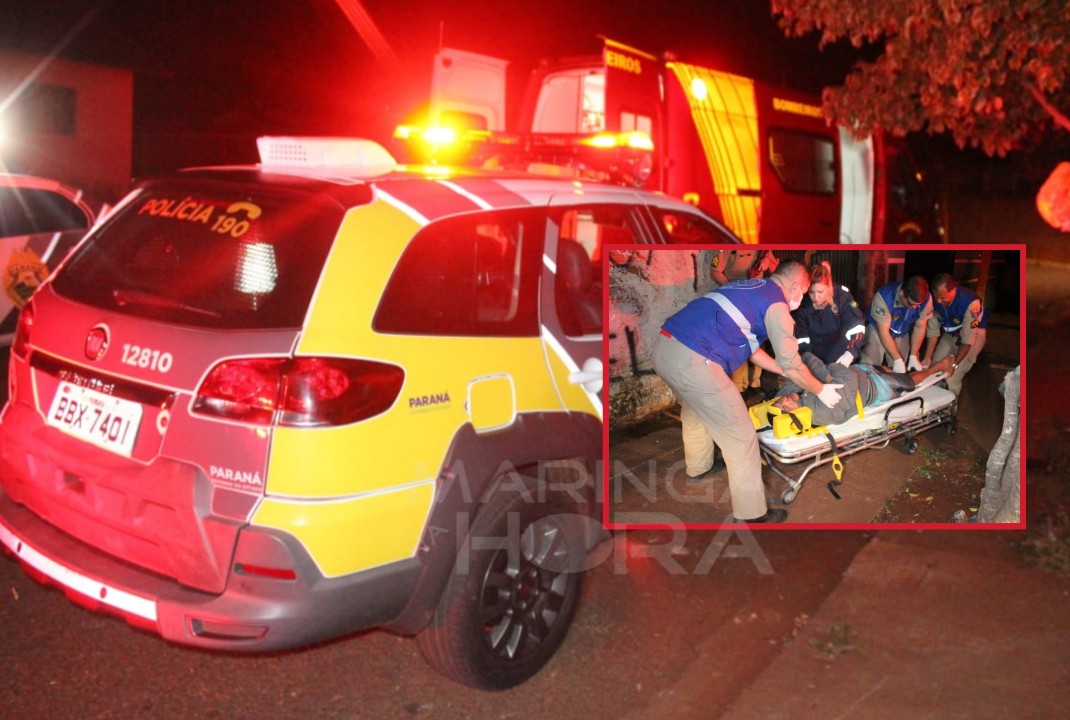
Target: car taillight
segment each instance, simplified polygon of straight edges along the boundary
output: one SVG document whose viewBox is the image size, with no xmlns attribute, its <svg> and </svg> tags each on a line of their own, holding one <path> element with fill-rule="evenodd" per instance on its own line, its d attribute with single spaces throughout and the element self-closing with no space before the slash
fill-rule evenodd
<svg viewBox="0 0 1070 720">
<path fill-rule="evenodd" d="M 398 398 L 404 378 L 404 371 L 396 365 L 362 360 L 299 357 L 295 358 L 262 358 L 225 361 L 213 367 L 198 390 L 193 406 L 194 413 L 262 425 L 295 426 L 325 426 L 349 424 L 372 417 L 387 410 Z"/>
<path fill-rule="evenodd" d="M 32 304 L 27 304 L 20 311 L 11 350 L 12 354 L 16 357 L 23 360 L 27 358 L 29 351 L 29 339 L 34 320 L 34 312 Z"/>
</svg>

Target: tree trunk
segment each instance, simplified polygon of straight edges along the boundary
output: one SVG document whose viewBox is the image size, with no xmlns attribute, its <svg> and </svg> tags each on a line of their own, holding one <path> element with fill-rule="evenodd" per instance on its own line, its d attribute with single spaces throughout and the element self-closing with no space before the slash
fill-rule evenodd
<svg viewBox="0 0 1070 720">
<path fill-rule="evenodd" d="M 1002 432 L 989 457 L 986 469 L 986 482 L 981 494 L 978 522 L 990 523 L 994 522 L 1017 523 L 1021 518 L 1019 417 L 1020 401 L 1020 366 L 1006 375 L 1002 389 L 1005 400 L 1004 420 Z"/>
</svg>

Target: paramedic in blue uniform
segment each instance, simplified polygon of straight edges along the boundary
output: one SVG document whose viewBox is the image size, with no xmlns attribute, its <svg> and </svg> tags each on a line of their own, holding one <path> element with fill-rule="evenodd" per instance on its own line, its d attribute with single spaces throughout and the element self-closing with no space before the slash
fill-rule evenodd
<svg viewBox="0 0 1070 720">
<path fill-rule="evenodd" d="M 701 423 L 722 452 L 727 466 L 734 521 L 743 522 L 783 522 L 788 513 L 781 509 L 768 510 L 757 436 L 744 401 L 731 380 L 732 372 L 749 359 L 768 371 L 785 375 L 801 388 L 817 394 L 830 408 L 838 401 L 837 384 L 823 384 L 812 375 L 800 359 L 790 311 L 798 307 L 809 286 L 809 273 L 801 263 L 785 260 L 768 279 L 751 279 L 732 282 L 692 301 L 666 320 L 654 345 L 654 369 L 673 391 L 681 407 L 681 420 L 686 424 Z M 768 338 L 774 351 L 775 359 L 759 348 Z"/>
<path fill-rule="evenodd" d="M 797 310 L 792 313 L 795 324 L 795 335 L 798 340 L 800 353 L 809 351 L 826 363 L 838 363 L 846 367 L 856 361 L 861 351 L 865 330 L 865 321 L 861 310 L 848 289 L 833 282 L 830 266 L 826 261 L 810 266 L 811 283 L 808 293 Z"/>
<path fill-rule="evenodd" d="M 737 250 L 714 250 L 711 257 L 710 278 L 720 287 L 734 280 L 759 277 L 766 278 L 777 268 L 779 261 L 772 250 L 741 249 Z M 760 400 L 765 398 L 761 390 L 761 367 L 749 361 L 740 366 L 731 378 L 745 398 L 757 396 Z"/>
<path fill-rule="evenodd" d="M 973 366 L 986 341 L 989 313 L 976 292 L 957 283 L 953 276 L 947 273 L 941 273 L 934 277 L 931 289 L 934 302 L 934 314 L 928 324 L 926 349 L 924 362 L 926 366 L 947 356 L 954 356 L 948 380 L 948 390 L 959 396 L 965 376 Z"/>
<path fill-rule="evenodd" d="M 760 251 L 756 249 L 711 250 L 710 277 L 718 288 L 732 281 L 766 275 L 776 269 L 777 260 L 771 251 Z M 717 473 L 726 468 L 723 459 L 715 459 L 715 444 L 703 425 L 697 421 L 682 423 L 682 437 L 685 465 L 685 474 L 689 482 L 701 481 L 709 474 Z M 745 399 L 760 394 L 761 368 L 748 360 L 742 364 L 732 375 L 732 381 Z"/>
<path fill-rule="evenodd" d="M 905 281 L 889 283 L 880 288 L 874 296 L 869 307 L 865 341 L 859 361 L 871 365 L 890 365 L 894 372 L 904 372 L 923 369 L 919 356 L 926 335 L 928 321 L 933 316 L 932 301 L 927 281 L 922 276 L 913 276 Z"/>
</svg>

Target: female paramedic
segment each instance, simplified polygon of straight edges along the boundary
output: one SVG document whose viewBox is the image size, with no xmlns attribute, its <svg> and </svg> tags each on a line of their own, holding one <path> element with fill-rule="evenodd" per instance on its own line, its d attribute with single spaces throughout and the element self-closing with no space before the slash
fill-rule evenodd
<svg viewBox="0 0 1070 720">
<path fill-rule="evenodd" d="M 795 335 L 798 340 L 800 353 L 809 351 L 828 364 L 835 363 L 848 366 L 857 359 L 861 351 L 865 332 L 865 321 L 862 313 L 847 287 L 834 285 L 829 262 L 822 262 L 810 266 L 811 282 L 808 294 L 804 298 L 799 308 L 792 313 L 795 323 Z"/>
</svg>

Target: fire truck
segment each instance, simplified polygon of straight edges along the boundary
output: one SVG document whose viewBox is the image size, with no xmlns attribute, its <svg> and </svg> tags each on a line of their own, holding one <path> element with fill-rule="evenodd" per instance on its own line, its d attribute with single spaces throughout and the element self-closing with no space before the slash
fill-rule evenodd
<svg viewBox="0 0 1070 720">
<path fill-rule="evenodd" d="M 506 128 L 506 60 L 444 47 L 436 56 L 432 77 L 432 99 L 426 139 L 441 153 L 444 143 L 435 134 L 460 129 L 484 143 L 484 149 L 468 156 L 487 163 L 504 148 L 544 149 L 584 148 L 586 154 L 573 153 L 572 164 L 589 166 L 590 149 L 621 145 L 646 157 L 616 163 L 619 178 L 690 201 L 732 229 L 744 242 L 790 244 L 912 242 L 942 242 L 936 201 L 903 141 L 882 133 L 859 140 L 848 130 L 827 124 L 817 98 L 746 77 L 656 56 L 606 38 L 600 55 L 541 63 L 534 71 L 514 128 Z"/>
</svg>

